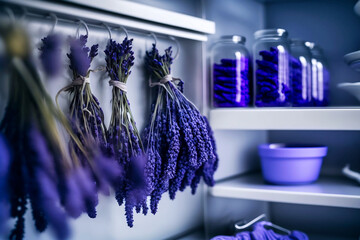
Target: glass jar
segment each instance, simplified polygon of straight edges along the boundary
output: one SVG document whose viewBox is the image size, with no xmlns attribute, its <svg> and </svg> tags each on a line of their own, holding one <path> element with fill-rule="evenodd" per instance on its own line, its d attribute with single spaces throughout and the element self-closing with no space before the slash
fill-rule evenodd
<svg viewBox="0 0 360 240">
<path fill-rule="evenodd" d="M 216 42 L 212 48 L 211 55 L 212 77 L 212 82 L 213 90 L 212 95 L 214 107 L 245 107 L 249 105 L 250 101 L 250 75 L 251 77 L 249 54 L 245 47 L 246 37 L 235 35 L 221 37 L 219 41 Z"/>
<path fill-rule="evenodd" d="M 255 96 L 255 106 L 260 107 L 270 107 L 291 106 L 291 84 L 290 73 L 289 56 L 290 50 L 287 30 L 281 29 L 265 29 L 263 30 L 256 31 L 254 35 L 256 40 L 253 47 L 254 61 Z"/>
<path fill-rule="evenodd" d="M 329 91 L 330 77 L 327 63 L 319 46 L 318 46 L 312 42 L 306 42 L 306 46 L 310 49 L 311 54 L 312 70 L 312 102 L 314 106 L 329 106 Z"/>
<path fill-rule="evenodd" d="M 309 49 L 305 44 L 305 41 L 298 39 L 292 39 L 290 47 L 291 51 L 290 62 L 291 69 L 290 72 L 290 76 L 292 84 L 292 102 L 293 106 L 299 107 L 306 106 L 311 106 L 312 102 L 311 95 L 311 70 L 312 72 L 311 63 L 311 53 Z"/>
</svg>

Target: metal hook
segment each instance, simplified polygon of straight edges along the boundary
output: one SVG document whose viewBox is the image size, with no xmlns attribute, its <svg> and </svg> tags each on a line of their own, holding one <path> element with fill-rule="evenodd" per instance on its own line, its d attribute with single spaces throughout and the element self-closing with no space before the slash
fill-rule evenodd
<svg viewBox="0 0 360 240">
<path fill-rule="evenodd" d="M 86 31 L 86 33 L 87 37 L 89 33 L 89 29 L 87 25 L 84 21 L 80 19 L 81 20 L 78 20 L 79 25 L 76 32 L 76 37 L 79 37 L 80 29 L 81 25 L 83 25 Z"/>
<path fill-rule="evenodd" d="M 58 24 L 58 18 L 54 13 L 50 13 L 49 16 L 54 19 L 54 23 L 50 32 L 51 33 L 53 33 L 57 24 Z"/>
<path fill-rule="evenodd" d="M 20 21 L 24 21 L 26 17 L 29 13 L 27 9 L 25 7 L 21 7 L 23 13 L 21 17 L 20 16 Z"/>
<path fill-rule="evenodd" d="M 109 39 L 111 40 L 112 39 L 112 35 L 110 27 L 107 25 L 107 24 L 103 23 L 102 24 L 107 30 L 109 34 Z"/>
<path fill-rule="evenodd" d="M 125 27 L 121 26 L 117 27 L 121 29 L 122 29 L 125 34 L 127 39 L 130 38 L 128 36 L 128 32 Z"/>
<path fill-rule="evenodd" d="M 4 10 L 8 15 L 9 19 L 10 19 L 11 23 L 15 23 L 15 16 L 13 11 L 9 7 L 5 7 Z"/>
<path fill-rule="evenodd" d="M 179 57 L 180 49 L 180 45 L 177 39 L 176 38 L 172 36 L 168 36 L 169 38 L 175 42 L 177 49 L 176 53 L 173 59 L 173 60 L 177 59 L 178 55 Z"/>
<path fill-rule="evenodd" d="M 156 33 L 151 32 L 150 35 L 152 36 L 154 40 L 154 44 L 157 45 L 157 38 L 155 34 Z"/>
<path fill-rule="evenodd" d="M 241 223 L 243 222 L 238 222 L 235 224 L 235 228 L 239 230 L 243 230 L 251 226 L 260 220 L 264 219 L 267 216 L 264 214 L 262 214 L 257 217 L 249 222 L 244 224 Z M 290 233 L 291 235 L 291 231 L 282 227 L 277 225 L 270 222 L 266 222 L 264 225 L 271 227 L 272 227 L 285 233 L 289 235 Z M 243 225 L 240 225 L 241 224 Z"/>
<path fill-rule="evenodd" d="M 240 222 L 235 223 L 235 228 L 239 230 L 243 230 L 251 226 L 258 221 L 263 219 L 267 216 L 264 214 L 262 214 L 260 215 L 251 221 L 245 224 L 240 225 Z"/>
<path fill-rule="evenodd" d="M 270 222 L 267 223 L 263 225 L 269 226 L 283 232 L 284 233 L 288 234 L 289 236 L 291 233 L 291 231 L 282 227 L 277 225 Z"/>
</svg>

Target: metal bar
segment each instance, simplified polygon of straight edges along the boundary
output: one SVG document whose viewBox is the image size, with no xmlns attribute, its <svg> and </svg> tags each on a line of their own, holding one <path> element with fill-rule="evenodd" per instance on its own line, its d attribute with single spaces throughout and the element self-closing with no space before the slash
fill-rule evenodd
<svg viewBox="0 0 360 240">
<path fill-rule="evenodd" d="M 142 4 L 129 1 L 109 0 L 96 1 L 80 0 L 64 0 L 68 2 L 88 7 L 92 7 L 98 9 L 136 18 L 144 20 L 186 29 L 203 33 L 210 34 L 215 34 L 215 23 L 204 19 L 191 16 L 158 8 Z"/>
<path fill-rule="evenodd" d="M 91 24 L 98 24 L 105 23 L 112 27 L 115 27 L 120 25 L 134 30 L 148 33 L 153 32 L 159 34 L 168 35 L 176 37 L 200 41 L 207 41 L 207 36 L 206 34 L 164 25 L 141 20 L 104 12 L 97 10 L 91 10 L 73 7 L 58 3 L 35 0 L 0 0 L 0 2 L 15 6 L 23 7 L 31 11 L 38 13 L 46 14 L 53 13 L 57 15 L 61 18 L 65 18 L 76 21 L 77 19 L 81 19 Z"/>
</svg>

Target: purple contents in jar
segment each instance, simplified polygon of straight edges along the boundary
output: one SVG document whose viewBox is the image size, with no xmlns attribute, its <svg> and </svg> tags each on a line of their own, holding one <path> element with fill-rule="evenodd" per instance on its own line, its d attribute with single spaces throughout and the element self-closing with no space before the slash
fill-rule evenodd
<svg viewBox="0 0 360 240">
<path fill-rule="evenodd" d="M 250 102 L 249 79 L 250 74 L 249 67 L 249 58 L 245 57 L 241 57 L 238 59 L 221 59 L 219 64 L 213 64 L 213 81 L 214 90 L 213 88 L 214 106 L 217 107 L 244 107 L 248 106 Z"/>
<path fill-rule="evenodd" d="M 319 66 L 313 66 L 313 70 L 312 91 L 312 104 L 315 106 L 328 106 L 329 104 L 329 78 L 330 78 L 328 69 L 324 66 L 319 64 L 316 64 Z M 314 74 L 314 69 L 315 67 L 316 74 Z"/>
<path fill-rule="evenodd" d="M 293 106 L 301 107 L 302 106 L 311 106 L 311 87 L 309 77 L 307 74 L 310 74 L 307 69 L 311 67 L 306 64 L 310 64 L 305 62 L 303 63 L 297 58 L 290 56 L 290 62 L 291 68 L 290 77 L 292 81 L 292 87 L 293 93 L 292 91 Z"/>
<path fill-rule="evenodd" d="M 259 51 L 260 56 L 262 56 L 262 60 L 256 60 L 257 67 L 256 74 L 256 96 L 255 105 L 259 107 L 265 107 L 288 106 L 291 101 L 291 93 L 289 73 L 289 64 L 288 60 L 289 56 L 285 50 L 279 52 L 279 49 L 271 47 L 269 51 Z"/>
</svg>

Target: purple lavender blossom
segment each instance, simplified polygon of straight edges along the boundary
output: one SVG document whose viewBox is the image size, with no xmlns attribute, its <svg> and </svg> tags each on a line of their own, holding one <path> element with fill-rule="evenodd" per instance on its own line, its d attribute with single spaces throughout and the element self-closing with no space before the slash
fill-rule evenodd
<svg viewBox="0 0 360 240">
<path fill-rule="evenodd" d="M 20 135 L 20 132 L 17 128 L 13 136 L 8 127 L 3 133 L 10 142 L 12 157 L 10 161 L 9 186 L 10 209 L 10 213 L 11 217 L 16 218 L 16 222 L 14 227 L 10 234 L 10 239 L 24 239 L 24 234 L 25 220 L 24 216 L 27 210 L 27 200 L 25 184 L 26 182 L 24 178 L 24 164 L 25 156 L 21 152 L 12 150 L 15 144 L 24 144 L 24 136 Z M 4 125 L 5 121 L 4 119 L 1 125 Z M 6 113 L 10 113 L 10 111 Z"/>
<path fill-rule="evenodd" d="M 58 75 L 61 72 L 62 68 L 62 58 L 61 51 L 62 39 L 60 35 L 56 34 L 51 34 L 41 40 L 43 45 L 39 48 L 40 52 L 40 60 L 44 71 L 49 77 L 53 77 Z"/>
<path fill-rule="evenodd" d="M 138 213 L 143 206 L 145 200 L 146 202 L 146 188 L 143 176 L 144 172 L 145 156 L 143 155 L 138 155 L 137 157 L 133 158 L 130 162 L 128 170 L 126 176 L 127 174 L 126 196 L 125 209 L 128 226 L 131 227 L 133 226 L 133 209 L 136 208 Z M 147 205 L 144 210 L 147 211 Z"/>
<path fill-rule="evenodd" d="M 106 129 L 104 122 L 104 114 L 101 108 L 98 100 L 92 93 L 89 84 L 85 84 L 85 87 L 81 86 L 73 86 L 69 91 L 72 95 L 72 99 L 70 105 L 71 116 L 70 116 L 72 128 L 81 143 L 82 150 L 73 140 L 69 144 L 70 152 L 74 153 L 82 165 L 75 169 L 73 182 L 74 180 L 80 188 L 80 192 L 83 202 L 83 211 L 87 212 L 88 216 L 92 218 L 96 218 L 96 207 L 98 203 L 98 191 L 108 196 L 110 193 L 110 187 L 115 188 L 122 172 L 118 165 L 110 156 L 114 151 L 113 147 L 108 143 Z M 70 61 L 70 68 L 73 72 L 73 80 L 79 77 L 88 77 L 90 64 L 93 59 L 98 53 L 98 45 L 93 45 L 90 50 L 86 45 L 87 36 L 80 36 L 80 38 L 72 40 L 69 57 Z M 76 209 L 67 209 L 76 217 L 80 212 Z M 68 182 L 68 191 L 72 191 L 72 182 Z"/>
<path fill-rule="evenodd" d="M 0 194 L 1 192 L 0 199 L 0 236 L 4 229 L 4 224 L 7 220 L 9 216 L 8 195 L 8 189 L 7 185 L 9 169 L 10 155 L 7 145 L 5 142 L 5 138 L 3 137 L 1 133 L 0 134 Z"/>
<path fill-rule="evenodd" d="M 124 172 L 123 176 L 119 178 L 116 187 L 116 199 L 119 205 L 125 204 L 125 212 L 127 223 L 129 227 L 133 227 L 133 212 L 134 208 L 139 213 L 143 207 L 143 213 L 147 214 L 146 196 L 146 190 L 147 186 L 144 181 L 145 164 L 142 143 L 137 130 L 136 125 L 131 113 L 130 104 L 127 98 L 126 92 L 114 86 L 112 93 L 112 113 L 110 125 L 108 129 L 107 136 L 110 145 L 115 159 Z M 125 84 L 131 72 L 131 68 L 134 64 L 134 53 L 132 50 L 132 43 L 133 39 L 128 40 L 126 37 L 121 44 L 110 39 L 105 51 L 106 68 L 109 76 L 112 81 L 118 81 Z"/>
<path fill-rule="evenodd" d="M 176 195 L 176 192 L 181 189 L 181 185 L 188 168 L 187 159 L 188 153 L 188 149 L 182 148 L 181 147 L 180 153 L 178 158 L 177 169 L 176 174 L 174 178 L 170 180 L 169 192 L 169 196 L 171 200 L 174 200 Z M 183 141 L 182 139 L 181 144 L 184 144 L 184 140 Z"/>
<path fill-rule="evenodd" d="M 77 176 L 79 169 L 75 169 L 70 173 L 68 175 L 64 181 L 63 184 L 65 185 L 66 189 L 65 199 L 63 204 L 64 208 L 69 216 L 73 218 L 78 218 L 85 210 L 85 205 L 82 192 L 81 187 L 77 180 Z"/>
<path fill-rule="evenodd" d="M 70 53 L 66 55 L 70 60 L 70 64 L 69 66 L 71 70 L 72 70 L 81 76 L 85 77 L 87 74 L 90 67 L 90 64 L 92 60 L 97 54 L 98 48 L 98 44 L 94 45 L 93 45 L 90 50 L 86 45 L 88 36 L 86 35 L 81 35 L 80 38 L 71 39 L 70 42 Z"/>
<path fill-rule="evenodd" d="M 35 173 L 37 178 L 38 186 L 41 190 L 42 194 L 42 197 L 38 203 L 43 209 L 44 214 L 46 219 L 48 220 L 49 224 L 54 232 L 56 237 L 60 240 L 68 238 L 70 234 L 70 230 L 67 222 L 67 218 L 64 212 L 59 206 L 59 198 L 58 193 L 56 190 L 56 186 L 50 178 L 44 171 L 40 170 Z"/>
<path fill-rule="evenodd" d="M 209 159 L 201 168 L 196 171 L 195 176 L 191 183 L 192 194 L 195 194 L 199 183 L 202 175 L 206 184 L 210 186 L 214 186 L 215 182 L 214 178 L 214 174 L 218 167 L 218 161 L 219 161 L 216 149 L 216 145 L 214 135 L 213 137 L 213 132 L 208 121 L 206 117 L 204 117 L 204 119 L 207 131 L 210 138 L 210 142 L 212 146 L 213 152 L 213 158 Z"/>
<path fill-rule="evenodd" d="M 84 208 L 83 210 L 87 213 L 90 218 L 95 218 L 97 214 L 96 211 L 96 207 L 98 204 L 98 196 L 96 188 L 96 184 L 91 175 L 89 171 L 84 168 L 78 168 L 74 174 L 74 176 L 76 180 L 77 185 L 80 187 L 82 196 L 83 196 L 84 202 Z"/>
<path fill-rule="evenodd" d="M 175 108 L 175 104 L 174 102 L 170 103 L 171 107 L 169 110 L 169 116 L 171 116 L 169 119 L 169 126 L 167 131 L 166 140 L 166 141 L 168 148 L 166 152 L 166 157 L 168 164 L 166 170 L 167 175 L 168 179 L 170 179 L 174 178 L 176 173 L 177 161 L 180 151 L 181 146 L 180 141 L 180 128 L 177 122 L 176 112 Z"/>
<path fill-rule="evenodd" d="M 70 233 L 65 213 L 60 206 L 60 197 L 57 190 L 55 166 L 53 164 L 53 159 L 51 153 L 49 152 L 48 145 L 40 132 L 36 130 L 33 126 L 29 132 L 29 141 L 31 144 L 31 149 L 28 150 L 29 154 L 29 159 L 27 162 L 27 168 L 26 175 L 28 184 L 27 186 L 36 227 L 40 232 L 45 230 L 47 223 L 52 228 L 58 239 L 63 239 L 68 237 Z"/>
<path fill-rule="evenodd" d="M 18 240 L 24 238 L 25 221 L 24 216 L 27 210 L 27 202 L 31 206 L 36 228 L 43 232 L 48 225 L 53 230 L 57 239 L 68 239 L 69 231 L 66 214 L 62 205 L 65 192 L 61 191 L 61 180 L 66 179 L 66 173 L 73 165 L 69 160 L 56 127 L 56 120 L 67 126 L 66 122 L 47 94 L 31 58 L 28 51 L 23 58 L 19 57 L 14 61 L 10 61 L 11 66 L 9 94 L 8 105 L 0 125 L 0 131 L 6 138 L 11 154 L 9 161 L 9 167 L 6 182 L 8 192 L 7 197 L 10 204 L 10 216 L 15 218 L 15 227 L 11 232 L 9 238 Z M 0 157 L 0 165 L 5 165 L 5 157 Z M 0 176 L 6 167 L 0 166 Z M 6 154 L 1 148 L 0 154 Z M 5 197 L 1 189 L 1 198 Z M 25 37 L 24 43 L 28 44 Z M 1 185 L 3 179 L 0 179 Z M 28 76 L 25 80 L 24 76 Z"/>
<path fill-rule="evenodd" d="M 292 96 L 291 90 L 289 84 L 289 80 L 290 76 L 282 77 L 285 79 L 279 79 L 279 75 L 280 67 L 284 68 L 284 66 L 279 65 L 279 58 L 284 58 L 285 64 L 286 66 L 288 63 L 287 57 L 281 56 L 277 48 L 272 47 L 267 51 L 260 51 L 259 53 L 263 59 L 261 60 L 256 60 L 257 65 L 256 76 L 256 96 L 255 105 L 260 107 L 267 106 L 285 106 L 289 104 L 291 100 Z M 288 57 L 288 52 L 284 54 Z"/>
<path fill-rule="evenodd" d="M 106 56 L 105 60 L 107 64 L 106 69 L 107 67 L 108 74 L 111 79 L 117 81 L 121 81 L 126 83 L 127 78 L 131 73 L 130 69 L 134 64 L 134 53 L 132 50 L 132 43 L 133 39 L 129 39 L 125 38 L 122 43 L 118 43 L 115 41 L 110 39 L 105 51 L 104 51 Z"/>
<path fill-rule="evenodd" d="M 102 177 L 102 178 L 106 185 L 114 186 L 118 183 L 119 177 L 123 176 L 125 174 L 123 170 L 116 161 L 112 158 L 107 157 L 103 155 L 95 159 L 95 162 L 96 168 L 99 172 Z"/>
<path fill-rule="evenodd" d="M 213 174 L 216 169 L 217 157 L 211 130 L 209 125 L 196 107 L 190 102 L 186 98 L 183 94 L 183 83 L 181 80 L 175 85 L 172 80 L 164 84 L 157 87 L 157 97 L 153 105 L 151 112 L 151 120 L 145 129 L 143 134 L 148 161 L 146 165 L 146 179 L 148 187 L 148 193 L 151 197 L 150 202 L 150 207 L 153 214 L 157 212 L 158 204 L 164 192 L 169 191 L 170 199 L 174 199 L 178 190 L 183 191 L 187 186 L 191 186 L 194 194 L 202 177 L 205 181 L 209 185 L 214 185 Z M 171 47 L 165 50 L 165 55 L 160 55 L 155 45 L 153 45 L 152 50 L 146 53 L 145 63 L 153 80 L 158 81 L 170 74 L 171 70 L 170 68 L 173 61 Z"/>
</svg>

